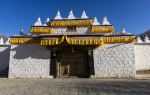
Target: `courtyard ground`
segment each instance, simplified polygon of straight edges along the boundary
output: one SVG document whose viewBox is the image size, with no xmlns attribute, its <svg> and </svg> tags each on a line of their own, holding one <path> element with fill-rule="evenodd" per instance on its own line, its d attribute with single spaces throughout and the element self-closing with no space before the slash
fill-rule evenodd
<svg viewBox="0 0 150 95">
<path fill-rule="evenodd" d="M 71 79 L 67 78 L 69 79 L 0 79 L 0 95 L 150 95 L 150 80 L 146 80 L 128 79 L 90 79 L 79 79 L 75 78 Z"/>
</svg>

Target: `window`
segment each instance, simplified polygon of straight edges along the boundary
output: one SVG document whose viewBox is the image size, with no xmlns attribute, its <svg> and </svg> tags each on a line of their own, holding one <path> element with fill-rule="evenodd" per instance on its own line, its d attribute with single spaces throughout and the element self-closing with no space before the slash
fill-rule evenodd
<svg viewBox="0 0 150 95">
<path fill-rule="evenodd" d="M 68 29 L 68 31 L 76 31 L 76 26 L 69 26 Z"/>
</svg>

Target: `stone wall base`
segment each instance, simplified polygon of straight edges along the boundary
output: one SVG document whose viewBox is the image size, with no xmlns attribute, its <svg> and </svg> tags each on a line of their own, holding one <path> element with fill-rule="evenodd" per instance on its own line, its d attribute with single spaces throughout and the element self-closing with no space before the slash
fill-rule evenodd
<svg viewBox="0 0 150 95">
<path fill-rule="evenodd" d="M 134 49 L 134 45 L 131 43 L 127 44 L 121 43 L 119 44 L 107 44 L 103 46 L 96 48 L 93 52 L 95 75 L 95 77 L 106 78 L 134 78 L 136 74 L 135 63 Z"/>
<path fill-rule="evenodd" d="M 8 77 L 11 78 L 52 78 L 52 76 L 50 74 L 50 65 L 51 61 L 50 56 L 50 51 L 46 49 L 46 48 L 39 45 L 31 44 L 25 44 L 21 45 L 11 45 L 10 58 L 9 69 L 9 73 Z"/>
</svg>

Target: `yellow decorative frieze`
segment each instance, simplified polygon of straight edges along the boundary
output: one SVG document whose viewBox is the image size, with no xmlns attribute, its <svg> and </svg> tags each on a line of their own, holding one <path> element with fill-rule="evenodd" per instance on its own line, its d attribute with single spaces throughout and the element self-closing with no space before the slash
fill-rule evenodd
<svg viewBox="0 0 150 95">
<path fill-rule="evenodd" d="M 94 38 L 90 38 L 90 37 L 86 39 L 82 38 L 76 38 L 66 37 L 66 40 L 68 44 L 75 45 L 103 45 L 103 40 L 101 39 Z"/>
<path fill-rule="evenodd" d="M 9 43 L 12 44 L 24 44 L 29 42 L 32 38 L 10 38 Z"/>
<path fill-rule="evenodd" d="M 43 39 L 41 41 L 41 45 L 56 45 L 60 44 L 66 40 L 67 43 L 73 45 L 96 45 L 100 46 L 104 44 L 111 43 L 129 43 L 135 41 L 135 37 L 133 36 L 119 37 L 104 37 L 98 38 L 90 37 L 92 38 L 88 37 L 90 38 L 84 38 L 76 37 L 78 38 L 72 37 L 63 36 L 62 38 L 57 38 Z"/>
<path fill-rule="evenodd" d="M 45 38 L 39 39 L 41 38 L 22 38 L 24 37 L 20 38 L 10 38 L 10 41 L 8 41 L 12 44 L 24 44 L 29 43 L 33 44 L 37 43 L 35 44 L 46 45 L 57 45 L 61 44 L 66 41 L 68 44 L 73 45 L 96 45 L 100 46 L 104 44 L 113 43 L 128 43 L 133 42 L 135 41 L 135 37 L 133 36 L 120 36 L 116 37 L 118 36 L 114 37 L 115 36 L 111 37 L 71 37 L 63 36 L 61 37 L 57 37 Z"/>
<path fill-rule="evenodd" d="M 30 32 L 33 33 L 39 33 L 50 34 L 54 33 L 55 30 L 51 27 L 31 27 Z"/>
<path fill-rule="evenodd" d="M 65 42 L 64 41 L 65 36 L 58 38 L 57 37 L 53 38 L 41 39 L 40 45 L 57 45 L 63 43 L 61 42 Z"/>
<path fill-rule="evenodd" d="M 114 32 L 114 30 L 113 26 L 92 26 L 92 27 L 91 31 L 97 33 L 109 33 Z"/>
<path fill-rule="evenodd" d="M 92 24 L 92 20 L 90 19 L 86 20 L 65 20 L 57 21 L 53 21 L 51 22 L 51 26 L 61 27 L 70 26 L 91 26 Z"/>
<path fill-rule="evenodd" d="M 134 42 L 135 41 L 135 37 L 133 36 L 125 36 L 123 37 L 104 37 L 102 38 L 104 43 L 125 43 Z"/>
</svg>

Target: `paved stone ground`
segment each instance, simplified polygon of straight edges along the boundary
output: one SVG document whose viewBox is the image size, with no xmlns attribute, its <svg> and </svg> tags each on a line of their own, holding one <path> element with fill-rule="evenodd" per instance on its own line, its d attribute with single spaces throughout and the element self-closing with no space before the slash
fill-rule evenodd
<svg viewBox="0 0 150 95">
<path fill-rule="evenodd" d="M 125 79 L 123 80 L 113 79 L 74 79 L 0 79 L 0 95 L 150 95 L 150 80 L 133 80 Z"/>
</svg>

